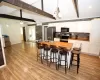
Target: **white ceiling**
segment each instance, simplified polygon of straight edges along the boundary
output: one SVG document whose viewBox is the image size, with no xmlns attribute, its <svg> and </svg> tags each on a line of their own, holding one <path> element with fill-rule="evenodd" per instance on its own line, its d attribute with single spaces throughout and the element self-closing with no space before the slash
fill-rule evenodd
<svg viewBox="0 0 100 80">
<path fill-rule="evenodd" d="M 78 0 L 79 16 L 79 18 L 99 17 L 100 15 L 100 0 Z M 72 0 L 59 0 L 59 2 L 58 6 L 59 6 L 62 17 L 60 20 L 76 19 L 77 17 L 76 13 Z M 23 12 L 23 17 L 24 17 L 36 20 L 37 23 L 43 22 L 47 22 L 52 20 L 52 19 L 45 17 L 35 13 L 31 13 Z M 44 11 L 45 11 L 53 15 L 55 10 L 56 10 L 57 4 L 57 0 L 43 0 L 44 2 Z M 8 14 L 18 16 L 20 16 L 20 14 L 19 10 L 9 7 L 5 6 L 0 6 L 0 14 Z M 21 0 L 36 7 L 40 9 L 41 9 L 41 0 Z"/>
<path fill-rule="evenodd" d="M 96 17 L 100 16 L 100 0 L 78 0 L 79 14 L 80 18 L 92 17 Z M 73 19 L 77 18 L 77 17 L 74 6 L 72 0 L 59 0 L 59 4 L 58 5 L 60 9 L 60 11 L 62 15 L 62 19 Z M 43 0 L 44 2 L 44 11 L 48 12 L 49 13 L 54 14 L 55 9 L 56 11 L 57 4 L 57 0 Z M 40 9 L 41 9 L 41 0 L 21 0 L 27 3 L 31 4 L 36 7 Z M 33 3 L 35 4 L 32 4 Z M 92 8 L 89 8 L 90 7 Z"/>
<path fill-rule="evenodd" d="M 79 13 L 81 18 L 88 17 L 100 17 L 100 0 L 78 0 Z"/>
<path fill-rule="evenodd" d="M 2 6 L 4 5 L 0 6 L 0 14 L 8 14 L 16 10 L 17 9 L 6 6 Z"/>
<path fill-rule="evenodd" d="M 40 23 L 48 21 L 52 21 L 53 19 L 43 16 L 40 15 L 36 13 L 31 12 L 33 13 L 29 13 L 24 11 L 22 13 L 22 17 L 25 18 L 32 19 L 36 21 L 36 23 Z M 20 17 L 20 10 L 18 9 L 13 8 L 6 6 L 2 5 L 4 6 L 0 6 L 0 14 L 7 14 Z"/>
</svg>

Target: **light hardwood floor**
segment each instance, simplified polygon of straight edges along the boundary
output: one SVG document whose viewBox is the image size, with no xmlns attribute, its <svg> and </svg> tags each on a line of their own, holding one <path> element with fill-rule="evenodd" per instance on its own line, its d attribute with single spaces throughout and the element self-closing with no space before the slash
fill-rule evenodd
<svg viewBox="0 0 100 80">
<path fill-rule="evenodd" d="M 67 74 L 64 73 L 64 69 L 63 67 L 58 71 L 56 70 L 54 65 L 52 63 L 51 67 L 49 67 L 45 64 L 41 64 L 39 60 L 37 63 L 36 52 L 36 48 L 34 43 L 21 43 L 23 44 L 18 44 L 14 45 L 11 47 L 6 48 L 5 50 L 7 62 L 7 66 L 4 68 L 0 69 L 0 80 L 100 80 L 100 59 L 97 57 L 87 55 L 83 54 L 81 54 L 81 61 L 80 65 L 79 74 L 77 74 L 76 70 L 76 66 L 71 67 L 70 72 L 68 69 Z"/>
</svg>

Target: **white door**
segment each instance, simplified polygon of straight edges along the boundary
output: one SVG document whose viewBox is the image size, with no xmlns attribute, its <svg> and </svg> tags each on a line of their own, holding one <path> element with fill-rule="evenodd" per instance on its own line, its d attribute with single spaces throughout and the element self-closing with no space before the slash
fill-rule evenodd
<svg viewBox="0 0 100 80">
<path fill-rule="evenodd" d="M 35 26 L 31 26 L 30 28 L 29 26 L 29 41 L 34 41 L 36 38 L 35 30 Z"/>
</svg>

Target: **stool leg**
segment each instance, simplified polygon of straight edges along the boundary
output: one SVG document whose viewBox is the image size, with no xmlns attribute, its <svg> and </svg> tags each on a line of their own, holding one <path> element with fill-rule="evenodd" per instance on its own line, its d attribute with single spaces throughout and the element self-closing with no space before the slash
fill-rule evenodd
<svg viewBox="0 0 100 80">
<path fill-rule="evenodd" d="M 46 58 L 47 62 L 47 66 L 48 64 L 48 51 L 46 51 L 46 56 L 47 60 Z"/>
<path fill-rule="evenodd" d="M 79 61 L 80 57 L 79 59 L 79 54 L 77 54 L 77 75 L 78 73 L 79 67 L 79 63 L 80 59 Z"/>
<path fill-rule="evenodd" d="M 70 61 L 71 67 L 72 65 L 74 54 L 72 52 L 71 59 L 71 63 Z"/>
<path fill-rule="evenodd" d="M 53 63 L 54 61 L 54 52 L 53 54 Z"/>
<path fill-rule="evenodd" d="M 50 67 L 52 60 L 52 51 L 50 54 L 50 60 L 49 67 Z"/>
<path fill-rule="evenodd" d="M 56 69 L 57 71 L 57 56 L 55 52 L 55 59 Z"/>
<path fill-rule="evenodd" d="M 43 60 L 45 56 L 45 49 L 43 52 Z"/>
<path fill-rule="evenodd" d="M 60 55 L 60 67 L 61 65 L 62 55 Z"/>
<path fill-rule="evenodd" d="M 59 71 L 60 59 L 60 53 L 58 56 L 58 67 L 57 65 Z"/>
<path fill-rule="evenodd" d="M 65 75 L 66 73 L 67 67 L 66 69 L 67 64 L 66 66 L 67 60 L 67 55 L 65 55 Z"/>
<path fill-rule="evenodd" d="M 38 48 L 37 51 L 37 60 L 38 62 L 38 57 L 39 53 L 38 52 Z"/>
<path fill-rule="evenodd" d="M 42 52 L 42 50 L 40 54 L 42 55 L 40 55 L 41 57 L 41 63 L 43 64 Z"/>
</svg>

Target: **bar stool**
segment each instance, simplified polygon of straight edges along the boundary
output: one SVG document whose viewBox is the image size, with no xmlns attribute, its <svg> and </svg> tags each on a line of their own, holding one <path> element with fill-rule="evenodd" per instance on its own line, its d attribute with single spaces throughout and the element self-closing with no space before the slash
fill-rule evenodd
<svg viewBox="0 0 100 80">
<path fill-rule="evenodd" d="M 77 72 L 78 74 L 80 63 L 80 58 L 81 48 L 82 44 L 80 44 L 80 47 L 73 47 L 71 59 L 71 65 L 77 66 Z M 76 61 L 76 65 L 72 63 L 75 61 Z M 74 59 L 75 58 L 77 59 Z"/>
<path fill-rule="evenodd" d="M 59 71 L 59 66 L 65 66 L 65 73 L 66 73 L 68 65 L 66 64 L 68 64 L 67 59 L 68 50 L 66 48 L 62 47 L 60 47 L 59 50 L 58 63 L 58 69 Z M 61 65 L 61 61 L 64 61 L 65 61 L 65 65 Z M 62 59 L 62 57 L 63 55 L 65 59 L 63 60 Z"/>
<path fill-rule="evenodd" d="M 53 61 L 53 63 L 56 63 L 56 69 L 57 71 L 57 66 L 58 54 L 58 50 L 56 46 L 52 45 L 50 45 L 51 50 L 50 53 L 50 62 L 49 67 Z"/>
<path fill-rule="evenodd" d="M 43 56 L 42 49 L 43 51 L 43 46 L 40 42 L 36 42 L 37 52 L 37 62 L 39 57 L 40 59 L 41 57 L 41 62 L 43 65 L 43 61 L 42 58 L 43 60 Z M 39 53 L 39 51 L 40 51 L 40 52 Z"/>
<path fill-rule="evenodd" d="M 43 44 L 43 50 L 44 48 L 43 55 L 43 60 L 44 58 L 47 62 L 47 66 L 48 65 L 49 57 L 50 57 L 48 53 L 50 51 L 50 47 L 46 44 Z"/>
</svg>

